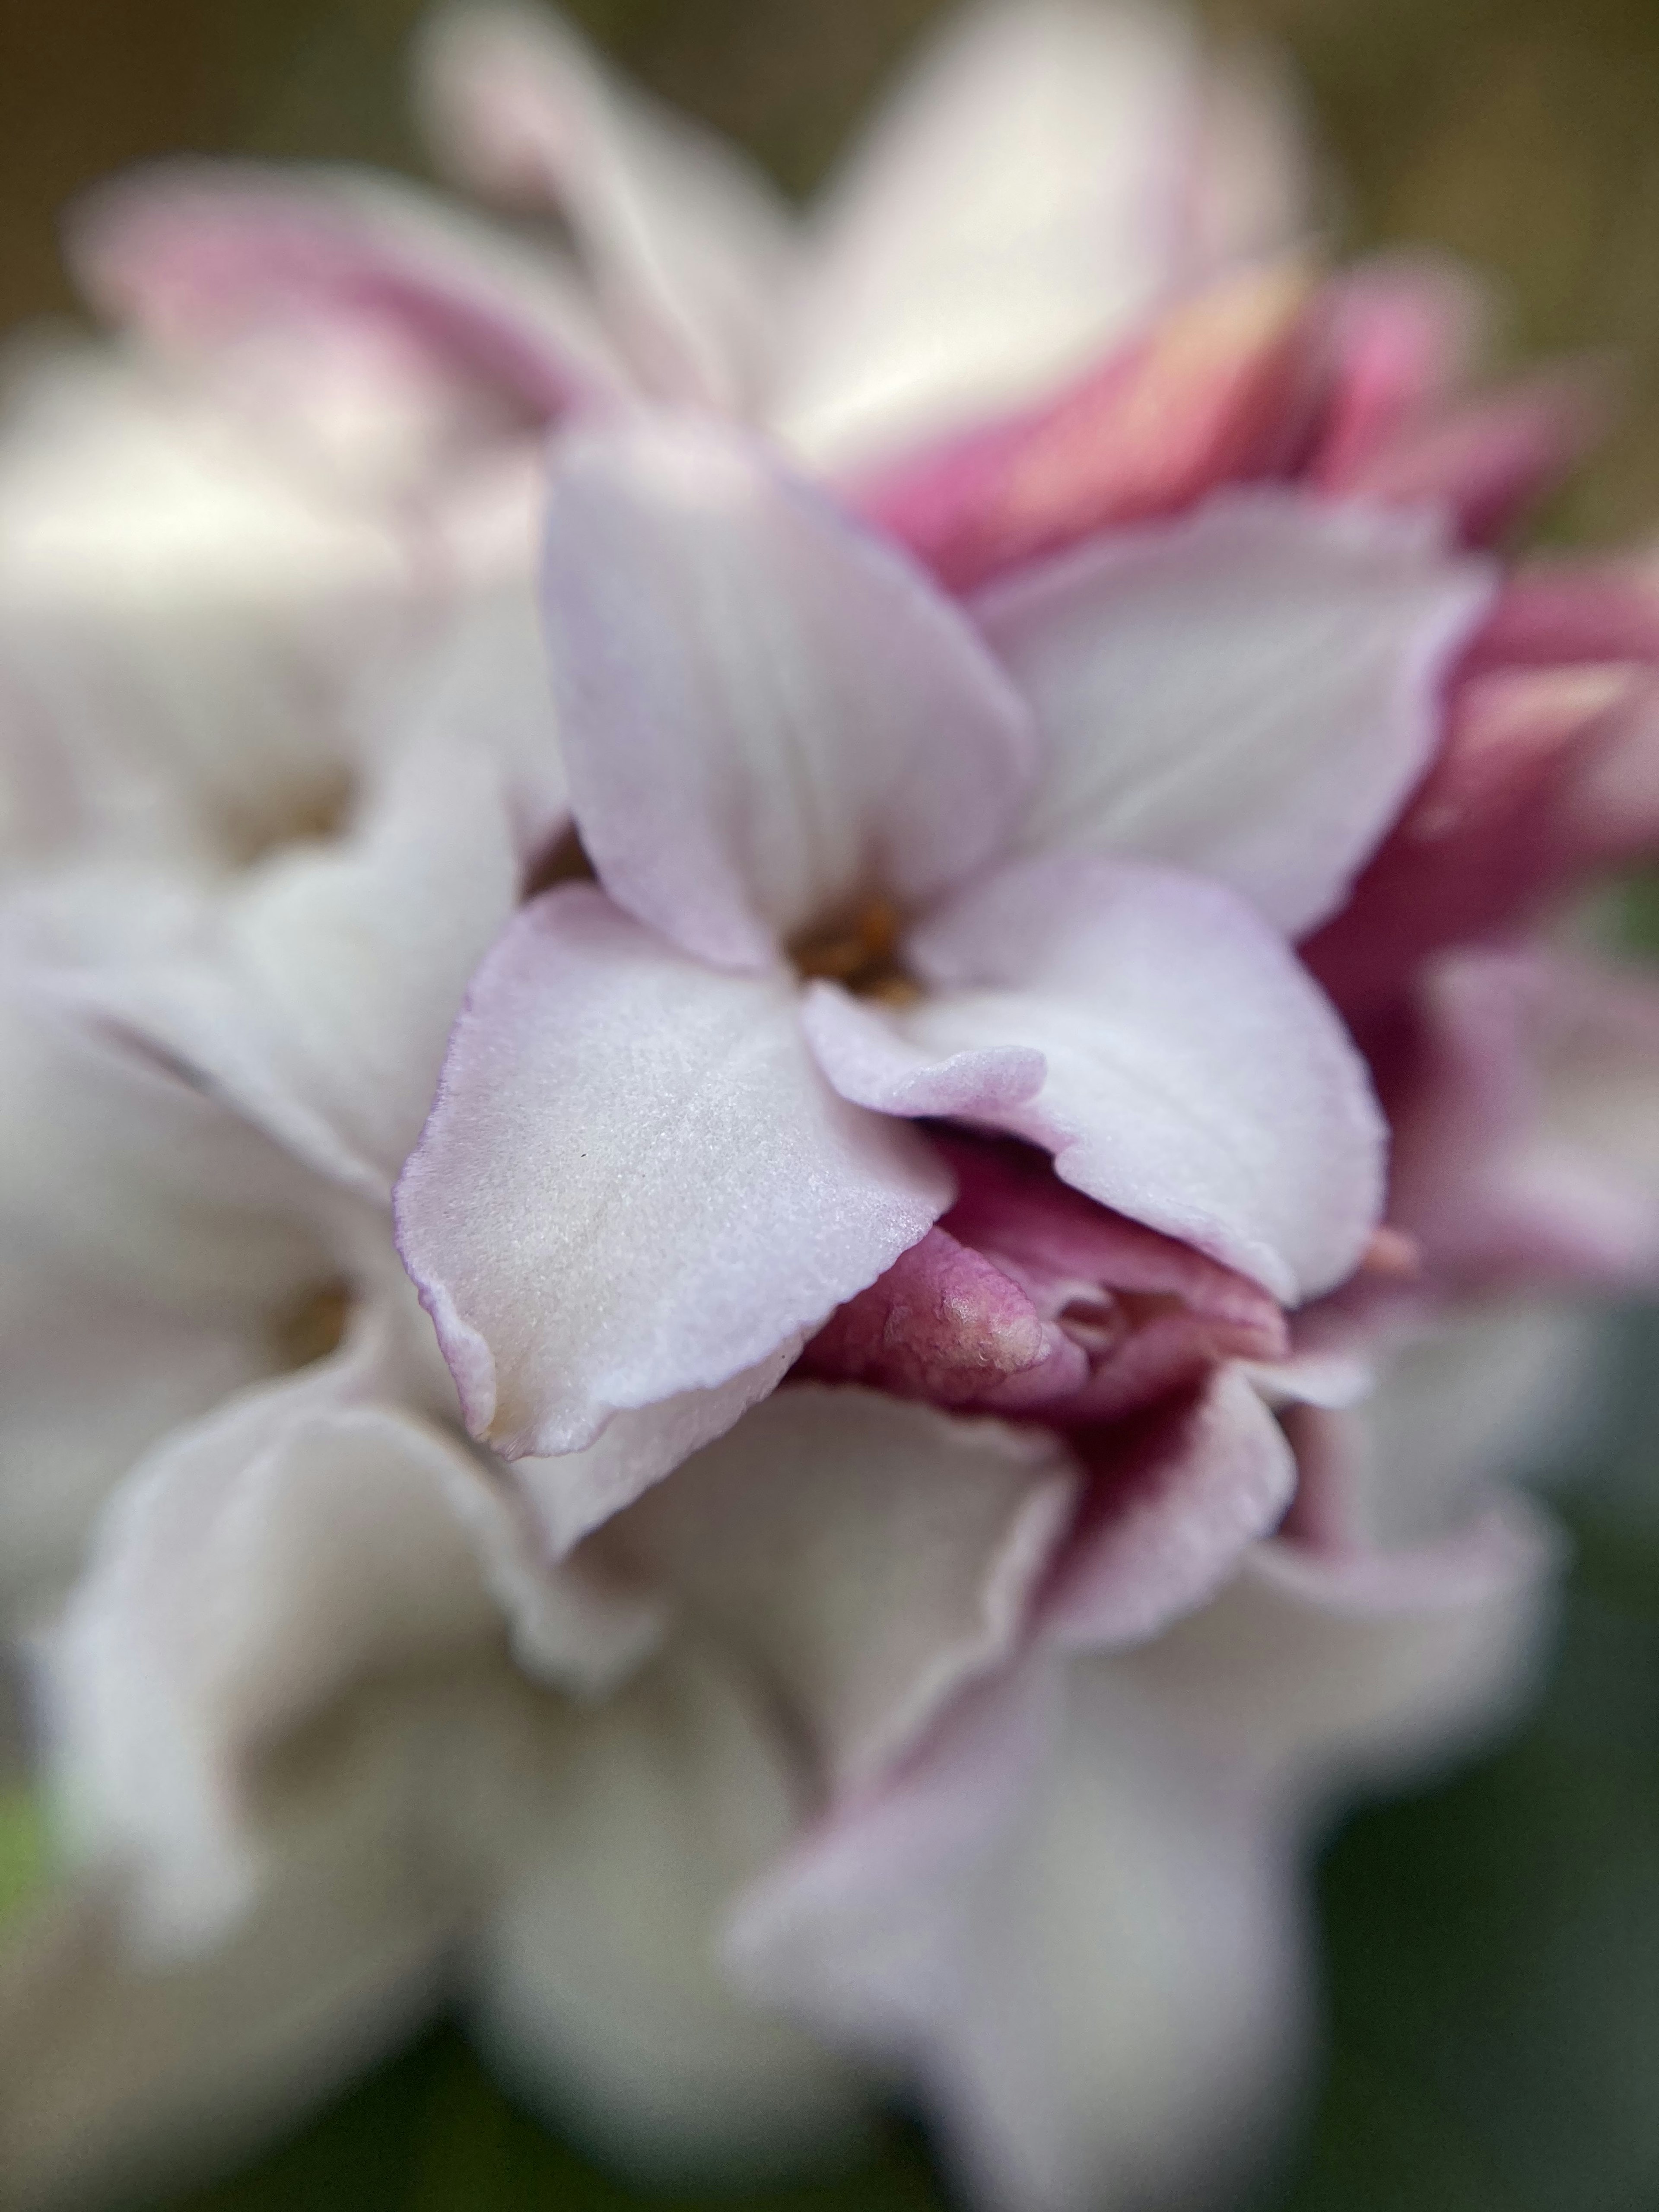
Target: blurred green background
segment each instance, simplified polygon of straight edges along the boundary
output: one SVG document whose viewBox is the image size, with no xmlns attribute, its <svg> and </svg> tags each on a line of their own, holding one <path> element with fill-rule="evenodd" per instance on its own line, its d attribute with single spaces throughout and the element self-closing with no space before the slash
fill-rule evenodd
<svg viewBox="0 0 1659 2212">
<path fill-rule="evenodd" d="M 1352 1818 L 1320 1869 L 1330 2044 L 1322 2092 L 1302 2143 L 1250 2212 L 1659 2212 L 1659 1334 L 1638 1316 L 1619 1326 L 1601 1431 L 1561 1492 L 1578 1551 L 1553 1684 L 1528 1728 L 1495 1758 L 1413 1800 Z M 1299 64 L 1315 118 L 1347 180 L 1346 245 L 1428 240 L 1482 264 L 1498 281 L 1503 351 L 1518 359 L 1565 347 L 1612 350 L 1626 372 L 1624 423 L 1551 523 L 1570 538 L 1659 538 L 1659 0 L 1214 0 L 1206 11 L 1226 30 L 1277 36 Z M 55 263 L 54 212 L 75 187 L 122 161 L 180 148 L 363 157 L 413 166 L 398 57 L 419 0 L 0 0 L 0 323 L 70 307 Z M 636 2203 L 512 2112 L 447 2031 L 427 2039 L 252 2172 L 193 2198 L 177 2212 L 623 2212 Z M 811 185 L 859 107 L 935 5 L 933 0 L 580 0 L 571 9 L 653 88 L 744 139 L 793 190 Z M 896 2122 L 883 2156 L 847 2180 L 750 2200 L 751 2212 L 925 2212 L 939 2203 L 920 2140 Z M 21 1827 L 0 1834 L 0 1888 L 27 1855 Z"/>
</svg>

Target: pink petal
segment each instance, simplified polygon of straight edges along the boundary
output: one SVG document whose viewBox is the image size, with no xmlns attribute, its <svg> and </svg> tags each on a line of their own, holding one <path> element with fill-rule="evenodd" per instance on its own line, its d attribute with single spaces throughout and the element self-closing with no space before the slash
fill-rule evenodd
<svg viewBox="0 0 1659 2212">
<path fill-rule="evenodd" d="M 1351 1018 L 1374 1013 L 1401 995 L 1418 966 L 1439 948 L 1486 938 L 1528 919 L 1544 899 L 1598 866 L 1639 853 L 1659 836 L 1659 773 L 1654 770 L 1653 726 L 1659 714 L 1646 672 L 1626 664 L 1497 670 L 1471 678 L 1456 692 L 1446 744 L 1406 811 L 1358 879 L 1348 903 L 1304 946 L 1304 957 Z"/>
<path fill-rule="evenodd" d="M 951 20 L 881 112 L 817 210 L 815 249 L 776 412 L 786 435 L 823 465 L 866 461 L 1028 402 L 1079 373 L 1161 297 L 1199 275 L 1215 240 L 1195 238 L 1192 219 L 1213 164 L 1200 58 L 1187 24 L 1170 13 L 1000 1 Z"/>
<path fill-rule="evenodd" d="M 1060 395 L 1013 419 L 976 429 L 864 477 L 850 493 L 859 510 L 913 550 L 951 590 L 966 592 L 1035 558 L 1063 550 L 1097 531 L 1178 512 L 1222 483 L 1265 474 L 1282 459 L 1304 410 L 1296 403 L 1308 367 L 1307 280 L 1297 267 L 1277 267 L 1230 276 L 1191 301 L 1183 301 Z"/>
<path fill-rule="evenodd" d="M 1659 1255 L 1659 994 L 1644 975 L 1565 958 L 1499 952 L 1447 957 L 1431 974 L 1422 993 L 1413 1050 L 1390 1084 L 1395 1141 L 1391 1215 L 1419 1238 L 1430 1266 L 1442 1280 L 1475 1286 L 1561 1283 L 1622 1287 L 1650 1280 Z"/>
<path fill-rule="evenodd" d="M 1066 1525 L 1077 1494 L 1077 1470 L 1062 1446 L 1045 1431 L 959 1419 L 869 1391 L 800 1384 L 782 1389 L 650 1494 L 607 1534 L 605 1553 L 641 1572 L 696 1624 L 722 1639 L 735 1638 L 770 1683 L 837 1793 L 859 1787 L 903 1755 L 962 1688 L 1006 1662 L 1025 1630 L 1031 1597 Z"/>
<path fill-rule="evenodd" d="M 1057 1173 L 1091 1197 L 1262 1283 L 1283 1304 L 1311 1295 L 1350 1273 L 1366 1247 L 1378 1212 L 1382 1131 L 1364 1068 L 1328 1004 L 1269 927 L 1221 887 L 1158 868 L 1073 857 L 1009 868 L 933 917 L 910 940 L 911 964 L 935 989 L 914 1008 L 884 1013 L 894 1036 L 894 1094 L 902 1097 L 917 1063 L 1037 1044 L 1048 1061 L 1047 1084 L 1029 1103 L 975 1109 L 976 1118 L 1054 1152 Z"/>
<path fill-rule="evenodd" d="M 76 273 L 98 307 L 173 349 L 210 356 L 289 335 L 293 373 L 303 380 L 307 348 L 320 374 L 331 342 L 382 332 L 387 374 L 396 372 L 395 341 L 404 345 L 409 371 L 421 357 L 447 378 L 491 386 L 532 421 L 562 413 L 575 401 L 626 389 L 626 378 L 588 307 L 561 279 L 551 258 L 536 258 L 410 187 L 370 183 L 353 171 L 301 173 L 256 164 L 183 161 L 139 172 L 81 203 L 70 240 Z"/>
<path fill-rule="evenodd" d="M 1415 507 L 1437 501 L 1450 507 L 1464 543 L 1484 546 L 1499 541 L 1566 474 L 1599 436 L 1604 413 L 1595 381 L 1589 374 L 1557 371 L 1511 385 L 1396 433 L 1364 459 L 1350 467 L 1332 488 L 1386 504 Z"/>
<path fill-rule="evenodd" d="M 1079 1444 L 1092 1474 L 1091 1489 L 1041 1610 L 1041 1632 L 1069 1650 L 1103 1650 L 1143 1641 L 1212 1598 L 1233 1572 L 1245 1547 L 1273 1529 L 1291 1502 L 1297 1466 L 1285 1434 L 1248 1380 L 1224 1368 L 1188 1399 L 1098 1431 Z"/>
<path fill-rule="evenodd" d="M 1560 561 L 1534 563 L 1506 580 L 1486 620 L 1473 639 L 1461 673 L 1469 677 L 1510 666 L 1547 667 L 1566 663 L 1659 663 L 1659 589 L 1635 566 Z"/>
<path fill-rule="evenodd" d="M 780 301 L 793 273 L 793 241 L 786 207 L 761 173 L 731 145 L 619 83 L 571 27 L 540 9 L 460 5 L 442 11 L 425 33 L 421 59 L 426 107 L 440 152 L 465 183 L 513 204 L 554 209 L 569 225 L 624 346 L 647 387 L 663 395 L 748 412 L 761 393 Z"/>
<path fill-rule="evenodd" d="M 1242 890 L 1289 934 L 1298 934 L 1334 908 L 1429 759 L 1438 736 L 1443 675 L 1489 602 L 1492 585 L 1484 565 L 1444 555 L 1425 520 L 1319 504 L 1292 494 L 1261 492 L 1221 495 L 1187 520 L 1109 536 L 994 589 L 976 603 L 986 633 L 1031 702 L 1050 750 L 1022 833 L 1026 850 L 1135 853 L 1194 867 Z"/>
<path fill-rule="evenodd" d="M 553 470 L 544 574 L 550 643 L 574 811 L 601 879 L 623 905 L 686 948 L 725 966 L 763 964 L 780 934 L 842 922 L 848 908 L 878 893 L 902 905 L 929 900 L 978 867 L 1006 836 L 1029 778 L 1033 742 L 1025 711 L 961 615 L 890 548 L 860 532 L 741 434 L 690 416 L 644 417 L 561 442 Z"/>
<path fill-rule="evenodd" d="M 1325 294 L 1333 384 L 1317 452 L 1310 462 L 1310 477 L 1322 489 L 1346 490 L 1381 452 L 1464 381 L 1485 305 L 1472 280 L 1454 264 L 1424 258 L 1389 257 L 1362 266 L 1331 283 Z"/>
<path fill-rule="evenodd" d="M 924 1234 L 950 1198 L 946 1171 L 911 1135 L 842 1104 L 817 1073 L 801 1037 L 787 981 L 724 975 L 684 957 L 585 886 L 570 886 L 524 908 L 480 969 L 455 1031 L 436 1105 L 398 1189 L 401 1248 L 456 1375 L 470 1425 L 511 1457 L 574 1452 L 598 1437 L 611 1414 L 726 1383 L 816 1326 Z"/>
<path fill-rule="evenodd" d="M 1045 1321 L 1018 1284 L 976 1252 L 936 1227 L 872 1285 L 841 1308 L 806 1346 L 801 1358 L 802 1371 L 827 1379 L 860 1382 L 902 1397 L 922 1399 L 944 1407 L 977 1404 L 1008 1407 L 1043 1403 L 1074 1390 L 1087 1376 L 1088 1358 L 1052 1321 Z"/>
<path fill-rule="evenodd" d="M 1278 1304 L 1255 1283 L 1216 1263 L 1190 1247 L 1109 1211 L 1057 1179 L 1048 1162 L 1017 1147 L 938 1135 L 935 1139 L 959 1182 L 958 1195 L 943 1222 L 953 1237 L 988 1256 L 1027 1287 L 1041 1312 L 1050 1316 L 1079 1295 L 1103 1289 L 1178 1300 L 1224 1337 L 1230 1352 L 1270 1358 L 1285 1346 L 1285 1323 Z"/>
</svg>

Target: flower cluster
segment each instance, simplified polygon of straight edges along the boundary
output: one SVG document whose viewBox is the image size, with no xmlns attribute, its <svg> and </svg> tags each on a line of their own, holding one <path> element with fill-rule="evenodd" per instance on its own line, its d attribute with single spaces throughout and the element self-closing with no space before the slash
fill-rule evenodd
<svg viewBox="0 0 1659 2212">
<path fill-rule="evenodd" d="M 15 2202 L 47 2206 L 228 2156 L 440 2002 L 458 2002 L 518 2088 L 636 2171 L 739 2170 L 842 2139 L 895 2081 L 920 2100 L 962 2187 L 997 2212 L 1138 2205 L 1226 2180 L 1293 2085 L 1307 2000 L 1299 1861 L 1331 1807 L 1490 1726 L 1525 1681 L 1555 1557 L 1547 1525 L 1506 1487 L 1577 1372 L 1585 1303 L 1659 1268 L 1659 994 L 1580 948 L 1559 918 L 1589 881 L 1659 843 L 1659 596 L 1636 565 L 1504 564 L 1493 550 L 1577 451 L 1595 406 L 1576 372 L 1471 393 L 1472 294 L 1437 265 L 1319 266 L 1312 185 L 1283 86 L 1166 16 L 1083 0 L 987 0 L 946 27 L 805 219 L 730 153 L 622 86 L 552 17 L 465 9 L 431 26 L 421 88 L 439 155 L 514 227 L 362 176 L 190 163 L 121 179 L 74 221 L 74 267 L 115 337 L 18 355 L 0 441 L 0 1125 L 7 1160 L 0 1591 L 31 1656 L 42 1755 L 75 1871 L 0 1960 L 0 2148 Z"/>
</svg>

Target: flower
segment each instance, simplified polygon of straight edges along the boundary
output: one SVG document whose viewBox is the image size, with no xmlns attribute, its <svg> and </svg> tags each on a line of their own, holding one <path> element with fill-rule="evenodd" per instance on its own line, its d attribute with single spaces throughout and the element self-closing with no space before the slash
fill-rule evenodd
<svg viewBox="0 0 1659 2212">
<path fill-rule="evenodd" d="M 1540 946 L 1539 918 L 1653 839 L 1653 596 L 1636 569 L 1504 572 L 1486 552 L 1583 429 L 1571 379 L 1465 400 L 1452 280 L 1402 266 L 1320 283 L 1282 252 L 1304 225 L 1301 162 L 1270 87 L 1212 65 L 1174 18 L 1037 1 L 971 11 L 799 239 L 728 159 L 625 94 L 563 32 L 516 17 L 448 17 L 428 42 L 428 99 L 475 182 L 562 210 L 580 265 L 368 185 L 203 169 L 125 185 L 82 223 L 81 267 L 138 342 L 28 384 L 0 484 L 0 666 L 21 822 L 0 919 L 0 1142 L 9 1162 L 5 1512 L 12 1618 L 35 1631 L 42 1747 L 75 1870 L 0 1962 L 0 2144 L 17 2201 L 47 2204 L 228 2157 L 448 2000 L 524 2093 L 636 2169 L 749 2166 L 855 2134 L 875 2079 L 921 2097 L 952 2173 L 994 2212 L 1146 2201 L 1236 2178 L 1293 2083 L 1307 2006 L 1299 1857 L 1334 1805 L 1476 1737 L 1521 1694 L 1548 1602 L 1550 1533 L 1504 1485 L 1561 1406 L 1583 1330 L 1539 1302 L 1651 1279 L 1651 987 Z"/>
</svg>

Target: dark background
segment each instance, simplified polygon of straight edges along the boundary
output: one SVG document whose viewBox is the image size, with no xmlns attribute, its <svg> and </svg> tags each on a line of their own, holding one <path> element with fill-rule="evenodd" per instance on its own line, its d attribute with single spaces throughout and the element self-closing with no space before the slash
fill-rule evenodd
<svg viewBox="0 0 1659 2212">
<path fill-rule="evenodd" d="M 1620 1323 L 1601 1432 L 1560 1492 L 1579 1549 L 1553 1685 L 1527 1729 L 1477 1769 L 1407 1802 L 1358 1814 L 1333 1843 L 1319 1874 L 1328 1963 L 1329 2066 L 1303 2147 L 1253 2212 L 1659 2212 L 1659 1340 L 1648 1321 Z M 1550 521 L 1567 538 L 1659 538 L 1659 0 L 1218 0 L 1205 11 L 1226 29 L 1267 31 L 1289 45 L 1347 184 L 1346 245 L 1430 240 L 1483 264 L 1498 280 L 1503 349 L 1515 359 L 1567 347 L 1613 350 L 1626 369 L 1624 424 Z M 403 120 L 399 52 L 418 0 L 0 0 L 0 321 L 72 309 L 55 264 L 54 211 L 78 185 L 124 161 L 180 148 L 417 161 Z M 252 2173 L 191 2200 L 190 2212 L 623 2212 L 635 2201 L 547 2141 L 496 2096 L 452 2033 L 429 2037 Z M 747 141 L 791 189 L 805 190 L 934 0 L 582 0 L 571 9 L 652 86 Z M 751 2212 L 925 2212 L 938 2202 L 920 2141 L 896 2123 L 884 2157 L 848 2179 L 751 2200 Z"/>
</svg>

